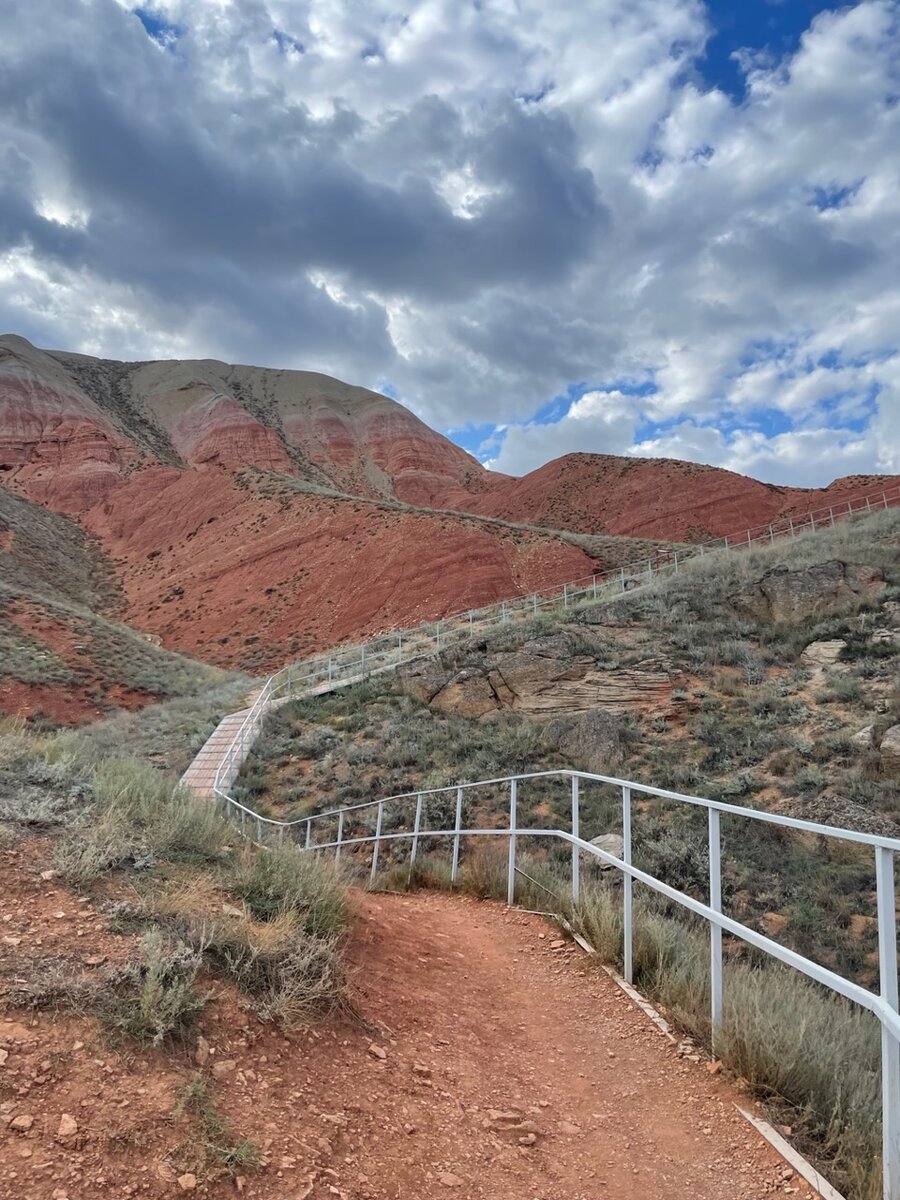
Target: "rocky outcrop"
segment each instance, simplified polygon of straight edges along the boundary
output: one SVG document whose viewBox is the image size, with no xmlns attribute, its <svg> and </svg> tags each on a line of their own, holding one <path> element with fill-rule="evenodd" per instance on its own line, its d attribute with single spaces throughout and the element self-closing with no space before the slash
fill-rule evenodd
<svg viewBox="0 0 900 1200">
<path fill-rule="evenodd" d="M 801 663 L 811 671 L 821 671 L 835 666 L 838 662 L 841 652 L 847 647 L 847 643 L 842 638 L 832 640 L 811 642 L 800 654 Z"/>
<path fill-rule="evenodd" d="M 881 760 L 884 771 L 891 776 L 900 776 L 900 723 L 889 728 L 884 734 L 881 740 L 880 747 Z"/>
<path fill-rule="evenodd" d="M 883 572 L 871 566 L 834 559 L 797 568 L 783 563 L 767 572 L 758 580 L 728 597 L 730 606 L 737 611 L 762 621 L 790 624 L 798 624 L 811 618 L 825 616 L 866 600 L 877 594 L 884 582 Z"/>
<path fill-rule="evenodd" d="M 600 666 L 591 654 L 573 652 L 573 640 L 566 632 L 547 637 L 537 638 L 512 651 L 489 653 L 475 663 L 456 663 L 451 654 L 425 663 L 411 663 L 397 675 L 399 685 L 436 709 L 470 717 L 478 717 L 506 709 L 537 717 L 584 713 L 599 709 L 626 711 L 650 707 L 665 708 L 681 677 L 668 660 L 656 658 L 619 668 Z"/>
<path fill-rule="evenodd" d="M 900 837 L 900 825 L 890 819 L 877 815 L 862 805 L 846 798 L 833 791 L 828 790 L 813 798 L 789 798 L 776 805 L 774 811 L 798 819 L 880 836 Z"/>
<path fill-rule="evenodd" d="M 559 718 L 549 721 L 544 728 L 544 739 L 548 744 L 561 751 L 577 769 L 600 774 L 609 774 L 612 768 L 621 762 L 622 754 L 620 723 L 614 713 L 601 709 L 594 709 L 575 718 Z"/>
</svg>

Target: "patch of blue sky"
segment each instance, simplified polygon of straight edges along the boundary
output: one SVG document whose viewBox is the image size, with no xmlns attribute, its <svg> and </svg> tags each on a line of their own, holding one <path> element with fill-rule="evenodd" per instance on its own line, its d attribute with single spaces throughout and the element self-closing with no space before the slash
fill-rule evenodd
<svg viewBox="0 0 900 1200">
<path fill-rule="evenodd" d="M 138 7 L 132 11 L 139 19 L 149 37 L 164 49 L 170 50 L 174 49 L 179 37 L 185 32 L 184 28 L 167 20 L 157 12 L 144 7 Z"/>
<path fill-rule="evenodd" d="M 775 62 L 796 51 L 802 35 L 820 12 L 839 10 L 844 5 L 813 0 L 707 0 L 706 6 L 711 30 L 704 57 L 698 61 L 697 68 L 709 85 L 717 87 L 739 102 L 746 94 L 746 76 L 739 57 L 741 51 L 749 52 L 754 57 L 765 57 Z"/>
<path fill-rule="evenodd" d="M 851 203 L 862 186 L 864 179 L 860 179 L 849 185 L 840 185 L 834 184 L 827 187 L 816 186 L 812 188 L 808 204 L 821 212 L 842 208 Z"/>
<path fill-rule="evenodd" d="M 305 46 L 301 41 L 282 30 L 274 29 L 272 32 L 272 38 L 283 53 L 287 55 L 292 53 L 305 54 Z"/>
</svg>

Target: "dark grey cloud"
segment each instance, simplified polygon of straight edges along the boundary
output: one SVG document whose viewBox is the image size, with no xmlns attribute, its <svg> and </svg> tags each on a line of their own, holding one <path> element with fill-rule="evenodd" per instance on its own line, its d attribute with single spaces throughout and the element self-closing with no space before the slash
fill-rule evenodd
<svg viewBox="0 0 900 1200">
<path fill-rule="evenodd" d="M 885 466 L 900 449 L 881 433 L 897 412 L 900 213 L 896 196 L 898 0 L 868 0 L 818 19 L 792 62 L 759 69 L 742 105 L 699 86 L 695 69 L 709 27 L 700 0 L 592 0 L 576 7 L 521 0 L 515 19 L 500 5 L 435 0 L 398 12 L 382 0 L 158 0 L 146 6 L 164 30 L 154 38 L 124 0 L 6 0 L 0 55 L 0 321 L 45 342 L 114 355 L 205 355 L 325 370 L 372 386 L 383 380 L 437 425 L 525 421 L 501 448 L 500 465 L 513 471 L 535 465 L 540 446 L 626 445 L 628 430 L 659 425 L 653 445 L 666 452 L 666 423 L 677 422 L 677 450 L 797 468 L 798 444 L 757 437 L 760 410 L 782 409 L 820 463 L 827 451 L 828 385 L 804 390 L 801 376 L 823 358 L 846 369 L 840 386 L 879 394 L 876 413 L 844 458 Z M 538 407 L 580 381 L 599 397 L 550 430 L 526 423 Z M 616 398 L 614 424 L 604 396 L 628 378 L 658 385 L 649 398 Z M 722 416 L 745 440 L 717 443 L 703 423 Z M 844 190 L 846 203 L 822 211 L 810 199 Z M 758 370 L 759 347 L 767 347 L 778 368 Z"/>
</svg>

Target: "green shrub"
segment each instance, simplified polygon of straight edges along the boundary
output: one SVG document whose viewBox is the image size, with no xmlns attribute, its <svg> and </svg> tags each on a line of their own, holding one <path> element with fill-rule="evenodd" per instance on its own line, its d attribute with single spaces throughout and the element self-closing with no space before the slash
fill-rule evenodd
<svg viewBox="0 0 900 1200">
<path fill-rule="evenodd" d="M 304 932 L 314 937 L 328 938 L 342 931 L 347 920 L 345 887 L 333 866 L 311 853 L 305 853 L 293 846 L 288 845 L 263 853 L 248 848 L 223 871 L 223 882 L 229 891 L 243 899 L 254 916 L 261 920 L 271 920 L 286 912 L 297 916 Z"/>
<path fill-rule="evenodd" d="M 100 1003 L 100 1017 L 111 1031 L 134 1038 L 144 1046 L 158 1046 L 185 1033 L 208 998 L 197 991 L 196 981 L 202 962 L 202 953 L 182 943 L 169 945 L 160 930 L 150 930 L 142 940 L 140 961 L 126 963 L 107 976 L 107 991 Z"/>
</svg>

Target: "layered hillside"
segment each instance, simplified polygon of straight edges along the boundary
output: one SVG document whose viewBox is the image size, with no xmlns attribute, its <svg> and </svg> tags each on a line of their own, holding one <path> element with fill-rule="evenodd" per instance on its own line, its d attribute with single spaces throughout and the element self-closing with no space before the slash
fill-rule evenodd
<svg viewBox="0 0 900 1200">
<path fill-rule="evenodd" d="M 394 498 L 420 505 L 438 505 L 490 487 L 492 476 L 473 458 L 389 398 L 316 373 L 233 366 L 211 360 L 122 363 L 73 354 L 38 350 L 20 336 L 0 336 L 0 468 L 6 483 L 35 501 L 69 513 L 83 512 L 110 493 L 137 468 L 155 463 L 182 468 L 221 467 L 231 471 L 253 466 L 290 475 L 356 495 Z"/>
<path fill-rule="evenodd" d="M 173 648 L 225 666 L 263 670 L 334 644 L 474 607 L 654 555 L 659 542 L 694 540 L 739 529 L 873 488 L 876 480 L 843 480 L 820 492 L 776 488 L 722 470 L 669 461 L 570 454 L 519 480 L 496 474 L 389 398 L 318 374 L 230 365 L 210 360 L 123 363 L 36 348 L 20 336 L 0 336 L 0 483 L 7 493 L 77 520 L 94 568 L 121 597 L 116 616 Z M 80 571 L 81 551 L 33 564 L 64 591 Z M 45 537 L 45 545 L 69 546 L 70 532 Z M 90 596 L 77 601 L 106 616 Z M 19 598 L 32 596 L 20 578 Z"/>
<path fill-rule="evenodd" d="M 165 698 L 194 695 L 227 679 L 224 672 L 161 648 L 158 637 L 139 633 L 113 617 L 123 602 L 112 568 L 95 543 L 72 520 L 0 490 L 0 712 L 73 724 L 91 720 L 121 708 L 134 709 Z"/>
<path fill-rule="evenodd" d="M 499 480 L 489 491 L 468 501 L 469 510 L 504 518 L 578 531 L 694 542 L 724 536 L 847 501 L 900 481 L 900 477 L 856 476 L 834 480 L 828 487 L 815 489 L 774 486 L 719 468 L 670 459 L 649 459 L 577 453 L 557 458 L 520 479 Z"/>
</svg>

